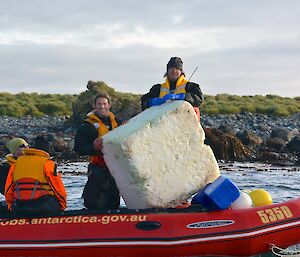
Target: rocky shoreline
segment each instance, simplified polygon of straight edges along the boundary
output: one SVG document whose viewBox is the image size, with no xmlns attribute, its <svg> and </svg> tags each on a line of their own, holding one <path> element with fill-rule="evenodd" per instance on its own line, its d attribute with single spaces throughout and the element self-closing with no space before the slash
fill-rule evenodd
<svg viewBox="0 0 300 257">
<path fill-rule="evenodd" d="M 213 116 L 202 116 L 201 121 L 206 133 L 207 142 L 212 148 L 217 158 L 229 161 L 239 160 L 240 161 L 257 161 L 274 163 L 284 165 L 300 165 L 300 135 L 299 131 L 300 125 L 300 112 L 288 117 L 277 117 L 260 114 L 246 113 L 242 114 L 219 115 Z"/>
<path fill-rule="evenodd" d="M 258 161 L 275 163 L 285 165 L 300 165 L 300 113 L 287 117 L 276 117 L 259 114 L 245 113 L 238 114 L 207 116 L 205 115 L 201 116 L 201 122 L 206 134 L 206 143 L 211 146 L 218 160 L 233 161 Z M 5 145 L 8 140 L 13 137 L 24 137 L 30 144 L 37 135 L 44 135 L 51 142 L 52 148 L 52 154 L 57 160 L 64 161 L 71 161 L 86 160 L 86 158 L 80 158 L 73 152 L 74 138 L 76 131 L 76 127 L 71 126 L 69 122 L 69 117 L 59 117 L 45 116 L 40 118 L 28 116 L 21 118 L 17 118 L 0 116 L 0 156 L 3 160 L 7 151 Z"/>
</svg>

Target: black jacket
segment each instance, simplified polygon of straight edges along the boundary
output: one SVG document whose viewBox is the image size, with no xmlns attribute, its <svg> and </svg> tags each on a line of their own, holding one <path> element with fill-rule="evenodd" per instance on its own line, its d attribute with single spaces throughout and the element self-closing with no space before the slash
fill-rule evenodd
<svg viewBox="0 0 300 257">
<path fill-rule="evenodd" d="M 98 153 L 94 150 L 93 145 L 94 140 L 98 137 L 98 132 L 96 128 L 90 123 L 86 121 L 83 122 L 83 123 L 78 129 L 75 136 L 74 150 L 77 154 L 82 155 L 88 155 L 92 156 L 97 154 Z M 103 121 L 105 125 L 111 126 L 110 120 L 106 120 L 101 120 Z M 116 122 L 120 125 L 120 121 L 116 118 Z"/>
<path fill-rule="evenodd" d="M 6 181 L 7 177 L 10 167 L 10 165 L 6 162 L 5 162 L 0 165 L 0 193 L 4 195 Z"/>
<path fill-rule="evenodd" d="M 185 101 L 188 101 L 191 105 L 195 107 L 199 107 L 203 100 L 203 95 L 201 90 L 198 84 L 191 82 L 186 83 L 186 88 Z M 142 96 L 141 101 L 141 106 L 142 110 L 144 110 L 149 107 L 148 102 L 149 99 L 159 97 L 160 94 L 161 84 L 157 84 L 153 86 L 152 87 L 148 93 Z"/>
</svg>

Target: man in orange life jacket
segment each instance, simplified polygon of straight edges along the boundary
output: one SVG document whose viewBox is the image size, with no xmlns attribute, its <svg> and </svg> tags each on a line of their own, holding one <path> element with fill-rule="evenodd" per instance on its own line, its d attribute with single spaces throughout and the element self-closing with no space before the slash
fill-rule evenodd
<svg viewBox="0 0 300 257">
<path fill-rule="evenodd" d="M 151 106 L 151 99 L 162 98 L 167 96 L 173 96 L 170 100 L 184 100 L 190 103 L 194 108 L 199 120 L 200 120 L 200 116 L 199 107 L 203 100 L 203 96 L 200 88 L 198 84 L 189 81 L 185 78 L 185 74 L 183 70 L 183 63 L 180 57 L 172 57 L 169 61 L 167 65 L 166 79 L 165 83 L 161 84 L 157 84 L 152 87 L 148 93 L 142 96 L 141 101 L 142 111 Z M 177 95 L 175 98 L 173 94 Z"/>
<path fill-rule="evenodd" d="M 5 162 L 0 165 L 0 193 L 4 195 L 6 181 L 9 170 L 12 164 L 15 163 L 18 157 L 23 154 L 23 150 L 24 148 L 28 148 L 28 143 L 22 138 L 12 138 L 7 144 L 7 148 L 9 149 L 10 153 L 5 156 L 6 160 Z"/>
<path fill-rule="evenodd" d="M 102 136 L 117 127 L 120 123 L 115 117 L 113 113 L 109 111 L 111 107 L 110 99 L 107 94 L 101 93 L 94 98 L 94 110 L 87 114 L 87 117 L 82 125 L 78 129 L 75 136 L 75 141 L 74 150 L 80 155 L 91 155 L 90 162 L 88 166 L 88 180 L 83 191 L 84 205 L 87 209 L 102 209 L 100 208 L 114 209 L 118 208 L 120 203 L 120 195 L 114 179 L 110 173 L 105 163 L 102 153 Z"/>
<path fill-rule="evenodd" d="M 56 164 L 51 160 L 49 155 L 50 147 L 48 141 L 43 137 L 37 137 L 35 140 L 35 148 L 28 148 L 23 150 L 23 155 L 18 158 L 15 164 L 12 165 L 9 171 L 5 187 L 5 196 L 9 211 L 10 210 L 17 214 L 49 214 L 54 215 L 58 214 L 66 208 L 66 197 L 67 195 L 60 175 L 56 169 Z"/>
</svg>

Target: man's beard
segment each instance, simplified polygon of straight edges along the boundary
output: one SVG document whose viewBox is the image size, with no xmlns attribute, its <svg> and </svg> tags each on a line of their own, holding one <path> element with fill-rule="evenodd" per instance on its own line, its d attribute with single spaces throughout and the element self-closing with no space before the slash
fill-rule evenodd
<svg viewBox="0 0 300 257">
<path fill-rule="evenodd" d="M 108 116 L 108 112 L 104 114 L 103 114 L 98 110 L 96 108 L 95 114 L 100 117 L 103 118 L 109 117 Z"/>
</svg>

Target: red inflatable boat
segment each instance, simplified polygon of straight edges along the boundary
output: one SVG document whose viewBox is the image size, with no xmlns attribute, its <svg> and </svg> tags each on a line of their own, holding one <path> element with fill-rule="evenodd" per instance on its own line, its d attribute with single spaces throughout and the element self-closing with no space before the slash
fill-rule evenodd
<svg viewBox="0 0 300 257">
<path fill-rule="evenodd" d="M 192 206 L 186 209 L 142 210 L 120 210 L 103 212 L 79 211 L 67 211 L 62 216 L 50 217 L 13 218 L 2 216 L 0 223 L 0 256 L 113 256 L 165 256 L 250 256 L 268 252 L 272 244 L 283 248 L 300 243 L 300 198 L 282 203 L 247 209 L 203 212 L 199 206 Z"/>
</svg>

